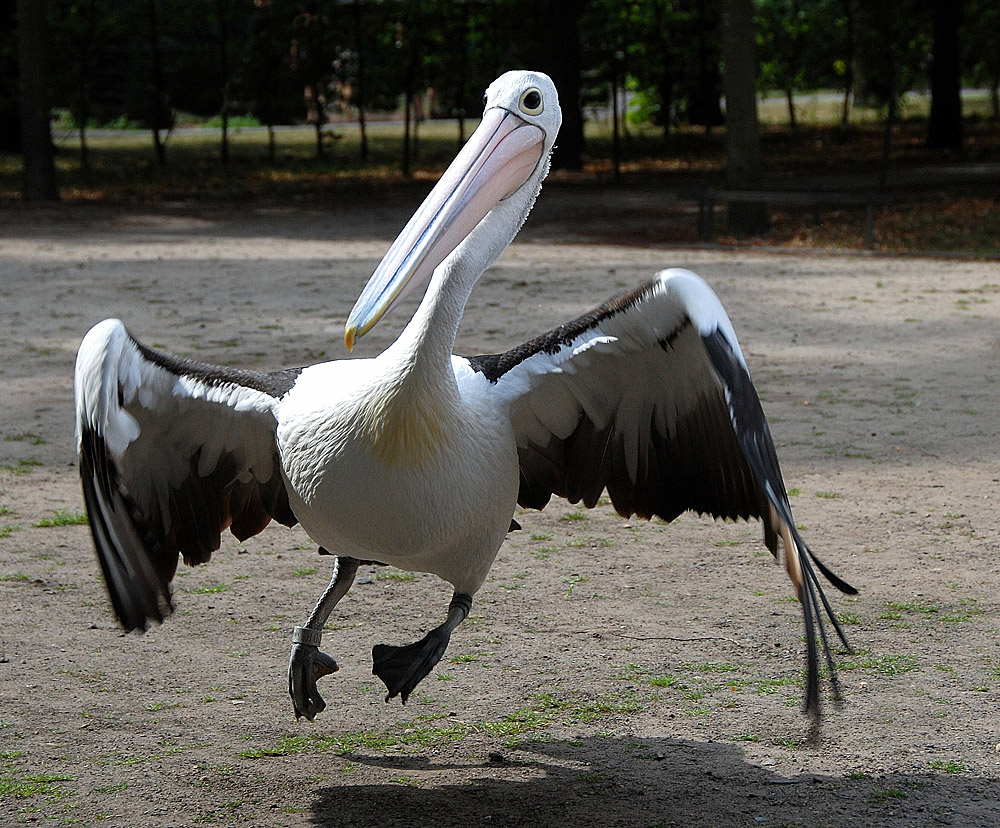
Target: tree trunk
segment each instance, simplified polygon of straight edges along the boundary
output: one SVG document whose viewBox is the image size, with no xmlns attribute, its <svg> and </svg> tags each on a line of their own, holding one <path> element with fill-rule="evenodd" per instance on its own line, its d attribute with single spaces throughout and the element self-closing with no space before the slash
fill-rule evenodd
<svg viewBox="0 0 1000 828">
<path fill-rule="evenodd" d="M 149 0 L 148 12 L 149 12 L 150 37 L 152 57 L 152 79 L 154 90 L 154 98 L 152 120 L 152 129 L 155 153 L 158 162 L 161 167 L 166 165 L 165 149 L 160 137 L 160 132 L 162 125 L 162 115 L 165 101 L 159 45 L 157 11 L 157 0 Z"/>
<path fill-rule="evenodd" d="M 358 117 L 360 136 L 360 146 L 359 151 L 361 163 L 366 163 L 368 158 L 368 145 L 366 127 L 366 104 L 365 88 L 366 76 L 364 41 L 364 33 L 361 4 L 361 0 L 353 0 L 353 19 L 355 46 L 357 53 L 357 70 L 355 103 L 358 111 Z"/>
<path fill-rule="evenodd" d="M 18 56 L 21 131 L 23 150 L 23 198 L 27 201 L 59 201 L 59 195 L 56 181 L 50 119 L 50 109 L 47 101 L 45 76 L 46 60 L 45 3 L 41 0 L 17 0 Z"/>
<path fill-rule="evenodd" d="M 225 0 L 216 0 L 216 11 L 219 25 L 220 39 L 219 65 L 221 94 L 222 99 L 221 108 L 221 132 L 220 159 L 223 165 L 227 165 L 229 158 L 228 127 L 228 118 L 230 106 L 230 88 L 228 42 L 228 18 Z"/>
<path fill-rule="evenodd" d="M 579 22 L 585 4 L 584 0 L 546 0 L 540 4 L 540 32 L 552 33 L 539 41 L 540 52 L 536 57 L 537 66 L 551 77 L 558 91 L 563 118 L 556 150 L 553 155 L 553 168 L 581 170 L 584 145 L 583 120 L 580 102 L 582 55 Z"/>
<path fill-rule="evenodd" d="M 620 171 L 621 163 L 621 157 L 619 131 L 619 86 L 618 63 L 617 58 L 613 56 L 611 64 L 612 68 L 611 89 L 612 131 L 612 175 L 614 184 L 619 185 L 621 177 Z"/>
<path fill-rule="evenodd" d="M 325 107 L 322 96 L 323 92 L 323 84 L 318 81 L 312 85 L 313 107 L 315 115 L 316 156 L 318 160 L 325 158 L 325 150 L 323 142 L 323 124 L 325 117 Z"/>
<path fill-rule="evenodd" d="M 85 172 L 90 173 L 89 151 L 86 132 L 91 110 L 92 58 L 97 22 L 96 0 L 90 0 L 85 9 L 85 30 L 80 48 L 80 63 L 78 99 L 75 116 L 78 125 L 81 167 Z"/>
<path fill-rule="evenodd" d="M 927 144 L 928 148 L 961 150 L 963 143 L 962 109 L 961 102 L 961 77 L 959 31 L 962 19 L 964 0 L 933 0 L 933 37 L 931 73 L 931 107 L 928 127 Z"/>
<path fill-rule="evenodd" d="M 756 57 L 752 0 L 722 0 L 722 52 L 725 69 L 724 76 L 724 87 L 726 99 L 726 185 L 728 189 L 752 190 L 761 188 L 763 167 L 756 97 Z M 747 204 L 729 203 L 728 208 L 729 229 L 737 236 L 758 235 L 766 233 L 770 228 L 769 207 L 764 204 Z"/>
<path fill-rule="evenodd" d="M 845 60 L 844 87 L 844 94 L 840 125 L 845 126 L 849 123 L 851 101 L 854 90 L 855 76 L 856 27 L 853 0 L 843 0 L 842 5 L 845 17 L 847 45 L 848 50 Z"/>
<path fill-rule="evenodd" d="M 469 25 L 469 3 L 462 3 L 460 7 L 461 17 L 461 28 L 458 46 L 459 52 L 459 62 L 456 92 L 456 112 L 458 124 L 458 149 L 460 150 L 465 142 L 465 91 L 468 81 L 468 47 Z"/>
<path fill-rule="evenodd" d="M 794 132 L 797 128 L 795 108 L 794 95 L 794 91 L 790 85 L 784 89 L 786 98 L 790 127 Z"/>
</svg>

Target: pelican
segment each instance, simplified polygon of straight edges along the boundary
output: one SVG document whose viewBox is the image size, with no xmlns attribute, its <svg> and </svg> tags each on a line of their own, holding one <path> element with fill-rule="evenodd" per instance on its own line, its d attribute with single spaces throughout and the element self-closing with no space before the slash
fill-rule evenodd
<svg viewBox="0 0 1000 828">
<path fill-rule="evenodd" d="M 806 710 L 819 721 L 819 635 L 835 698 L 838 693 L 822 610 L 847 646 L 815 571 L 846 593 L 856 592 L 815 558 L 795 526 L 768 426 L 732 324 L 713 290 L 690 270 L 670 269 L 584 315 L 505 353 L 464 358 L 451 353 L 465 305 L 479 277 L 513 240 L 539 193 L 562 117 L 555 87 L 543 73 L 506 72 L 488 87 L 481 124 L 391 246 L 363 290 L 345 325 L 348 350 L 405 294 L 425 284 L 423 299 L 395 342 L 376 358 L 339 360 L 271 373 L 209 365 L 165 353 L 141 343 L 119 320 L 103 320 L 85 336 L 76 362 L 76 432 L 83 491 L 96 550 L 116 615 L 126 630 L 144 630 L 173 611 L 170 585 L 180 556 L 189 565 L 207 562 L 227 527 L 242 542 L 274 520 L 290 527 L 298 522 L 323 551 L 335 554 L 331 581 L 304 624 L 294 628 L 287 679 L 295 716 L 311 720 L 326 707 L 316 682 L 339 667 L 320 647 L 325 622 L 350 588 L 360 564 L 375 563 L 435 574 L 455 588 L 443 622 L 414 644 L 373 647 L 373 671 L 403 703 L 441 658 L 456 627 L 465 619 L 513 522 L 516 505 L 541 510 L 554 494 L 593 507 L 605 489 L 620 514 L 673 519 L 687 509 L 721 518 L 761 519 L 766 547 L 778 558 L 780 540 L 786 568 L 802 606 L 807 642 Z"/>
</svg>

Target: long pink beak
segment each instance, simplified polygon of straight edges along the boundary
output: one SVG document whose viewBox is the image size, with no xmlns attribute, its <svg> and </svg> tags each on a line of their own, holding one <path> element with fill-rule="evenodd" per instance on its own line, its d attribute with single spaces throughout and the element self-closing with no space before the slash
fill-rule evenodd
<svg viewBox="0 0 1000 828">
<path fill-rule="evenodd" d="M 396 239 L 374 272 L 352 310 L 345 328 L 345 344 L 352 350 L 356 339 L 368 332 L 399 299 L 426 281 L 435 268 L 444 260 L 496 205 L 523 185 L 537 167 L 544 151 L 544 132 L 502 107 L 486 110 L 480 125 Z"/>
</svg>

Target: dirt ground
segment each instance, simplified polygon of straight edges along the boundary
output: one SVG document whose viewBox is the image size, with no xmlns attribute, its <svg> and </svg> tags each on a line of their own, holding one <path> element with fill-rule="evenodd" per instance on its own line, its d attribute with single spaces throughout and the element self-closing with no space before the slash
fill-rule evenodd
<svg viewBox="0 0 1000 828">
<path fill-rule="evenodd" d="M 786 576 L 763 549 L 757 524 L 720 524 L 688 515 L 671 525 L 623 520 L 604 505 L 590 512 L 561 503 L 517 517 L 525 529 L 512 535 L 446 657 L 405 706 L 383 703 L 383 688 L 371 674 L 371 645 L 413 641 L 442 619 L 451 591 L 431 576 L 367 569 L 331 620 L 324 643 L 342 669 L 320 685 L 330 706 L 314 724 L 294 721 L 285 676 L 291 627 L 303 621 L 327 582 L 329 565 L 300 530 L 275 527 L 241 545 L 230 537 L 208 565 L 179 574 L 174 618 L 144 635 L 122 635 L 110 610 L 82 513 L 72 434 L 72 365 L 82 334 L 102 317 L 120 316 L 148 343 L 207 361 L 276 368 L 347 356 L 341 338 L 346 315 L 375 264 L 420 197 L 416 187 L 360 204 L 224 208 L 171 205 L 129 211 L 99 206 L 0 210 L 0 611 L 0 823 L 154 826 L 705 826 L 1000 826 L 1000 599 L 1000 528 L 1000 266 L 993 261 L 659 247 L 656 198 L 549 187 L 519 240 L 483 278 L 468 307 L 457 348 L 462 354 L 502 350 L 565 320 L 668 265 L 689 265 L 715 286 L 735 323 L 771 423 L 797 519 L 814 550 L 861 591 L 853 600 L 829 592 L 856 652 L 838 654 L 845 704 L 827 705 L 820 745 L 809 744 L 802 712 L 802 619 Z M 366 336 L 357 353 L 369 356 L 387 344 L 405 319 L 401 312 Z"/>
</svg>

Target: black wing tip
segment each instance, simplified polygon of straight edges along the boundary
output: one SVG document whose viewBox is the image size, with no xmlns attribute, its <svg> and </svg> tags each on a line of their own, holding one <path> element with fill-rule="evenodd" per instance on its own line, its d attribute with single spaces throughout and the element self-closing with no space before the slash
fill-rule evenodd
<svg viewBox="0 0 1000 828">
<path fill-rule="evenodd" d="M 806 545 L 802 543 L 802 547 L 806 549 L 810 559 L 814 562 L 819 570 L 830 583 L 842 593 L 851 596 L 858 596 L 859 590 L 836 574 L 824 564 L 822 560 Z"/>
<path fill-rule="evenodd" d="M 130 515 L 131 511 L 118 483 L 116 469 L 110 459 L 104 437 L 95 430 L 85 427 L 82 435 L 79 468 L 91 535 L 112 606 L 120 624 L 127 632 L 147 630 L 151 621 L 160 623 L 173 612 L 173 604 L 169 585 L 156 572 L 140 532 Z"/>
</svg>

